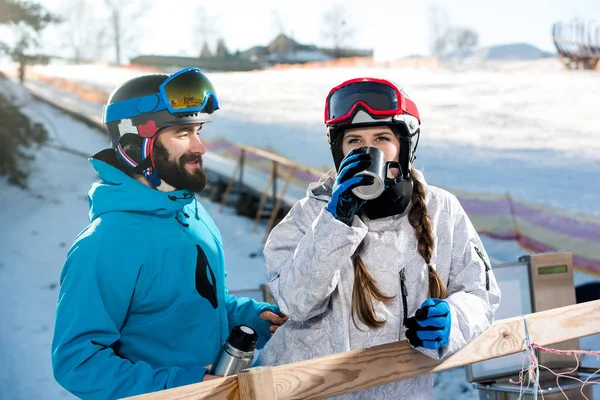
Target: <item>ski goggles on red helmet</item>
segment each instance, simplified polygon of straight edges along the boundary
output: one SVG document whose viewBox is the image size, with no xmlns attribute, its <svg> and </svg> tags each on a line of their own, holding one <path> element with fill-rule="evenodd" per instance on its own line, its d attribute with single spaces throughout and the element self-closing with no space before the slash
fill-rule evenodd
<svg viewBox="0 0 600 400">
<path fill-rule="evenodd" d="M 209 79 L 197 68 L 185 68 L 171 75 L 160 85 L 159 92 L 149 95 L 113 103 L 105 107 L 103 119 L 105 123 L 136 117 L 144 114 L 157 112 L 165 110 L 172 114 L 185 114 L 204 113 L 211 114 L 219 108 L 219 103 L 213 86 Z"/>
<path fill-rule="evenodd" d="M 419 114 L 415 103 L 407 97 L 405 93 L 387 80 L 368 78 L 360 78 L 347 81 L 332 89 L 327 97 L 325 108 L 325 123 L 328 127 L 334 125 L 349 123 L 360 106 L 376 119 L 392 118 L 397 119 L 404 114 L 408 114 L 420 122 Z"/>
</svg>

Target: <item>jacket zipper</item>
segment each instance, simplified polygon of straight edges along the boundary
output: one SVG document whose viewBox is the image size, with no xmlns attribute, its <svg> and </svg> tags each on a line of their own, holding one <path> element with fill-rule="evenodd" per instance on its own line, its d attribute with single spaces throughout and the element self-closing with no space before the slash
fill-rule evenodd
<svg viewBox="0 0 600 400">
<path fill-rule="evenodd" d="M 407 298 L 408 294 L 406 285 L 405 284 L 405 269 L 403 268 L 400 272 L 400 282 L 402 299 L 403 307 L 403 314 L 404 318 L 403 321 L 403 325 L 406 325 L 408 317 L 407 304 Z"/>
<path fill-rule="evenodd" d="M 485 266 L 486 282 L 486 290 L 488 291 L 490 290 L 489 273 L 491 269 L 483 254 L 479 249 L 477 246 L 474 247 L 476 252 L 483 262 Z"/>
</svg>

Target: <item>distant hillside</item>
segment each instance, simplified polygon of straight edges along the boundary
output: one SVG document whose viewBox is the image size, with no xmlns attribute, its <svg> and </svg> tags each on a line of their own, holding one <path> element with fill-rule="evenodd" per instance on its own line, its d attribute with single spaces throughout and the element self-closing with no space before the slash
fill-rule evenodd
<svg viewBox="0 0 600 400">
<path fill-rule="evenodd" d="M 508 44 L 491 46 L 478 48 L 473 51 L 468 51 L 460 53 L 453 53 L 443 57 L 442 60 L 449 60 L 459 58 L 476 58 L 482 61 L 519 61 L 532 60 L 551 57 L 555 57 L 555 54 L 546 52 L 528 43 L 515 43 L 513 44 Z"/>
<path fill-rule="evenodd" d="M 543 51 L 533 45 L 525 43 L 516 43 L 514 44 L 498 45 L 496 46 L 486 47 L 476 50 L 474 55 L 482 58 L 486 60 L 529 60 L 552 57 L 556 55 Z"/>
</svg>

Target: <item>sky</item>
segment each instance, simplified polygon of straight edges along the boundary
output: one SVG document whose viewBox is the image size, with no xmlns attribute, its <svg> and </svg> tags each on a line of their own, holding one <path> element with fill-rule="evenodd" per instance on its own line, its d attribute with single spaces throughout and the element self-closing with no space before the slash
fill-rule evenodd
<svg viewBox="0 0 600 400">
<path fill-rule="evenodd" d="M 204 19 L 212 32 L 213 42 L 221 35 L 230 50 L 244 50 L 256 45 L 265 45 L 282 31 L 301 43 L 323 45 L 329 44 L 324 16 L 335 4 L 341 4 L 347 14 L 347 24 L 355 30 L 344 45 L 359 48 L 374 49 L 375 58 L 393 59 L 416 54 L 429 55 L 429 36 L 428 11 L 434 1 L 447 11 L 447 21 L 451 25 L 471 28 L 478 32 L 481 46 L 521 42 L 527 42 L 547 51 L 554 51 L 551 35 L 552 24 L 557 21 L 567 21 L 577 18 L 600 21 L 600 0 L 505 0 L 498 2 L 472 0 L 428 0 L 424 1 L 388 0 L 349 0 L 336 3 L 319 0 L 290 1 L 284 0 L 222 0 L 218 1 L 196 0 L 146 0 L 146 12 L 137 25 L 131 24 L 132 36 L 128 43 L 128 53 L 184 55 L 195 56 L 199 54 L 203 41 L 198 39 L 198 23 Z M 80 0 L 42 0 L 39 2 L 55 12 L 71 8 Z M 122 0 L 123 15 L 130 16 L 143 0 Z M 96 19 L 107 13 L 105 3 L 88 0 Z M 64 48 L 55 32 L 45 35 L 55 48 Z"/>
</svg>

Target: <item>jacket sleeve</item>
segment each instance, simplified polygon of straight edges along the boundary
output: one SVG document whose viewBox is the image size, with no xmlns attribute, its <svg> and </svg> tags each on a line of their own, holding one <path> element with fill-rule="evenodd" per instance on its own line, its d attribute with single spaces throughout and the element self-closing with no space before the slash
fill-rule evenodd
<svg viewBox="0 0 600 400">
<path fill-rule="evenodd" d="M 268 280 L 271 292 L 282 312 L 292 320 L 302 322 L 321 314 L 326 310 L 331 295 L 336 288 L 341 276 L 341 268 L 349 266 L 349 260 L 367 234 L 367 226 L 358 218 L 354 218 L 352 227 L 337 220 L 325 209 L 322 201 L 306 197 L 294 205 L 288 214 L 272 231 L 268 239 L 264 250 Z"/>
<path fill-rule="evenodd" d="M 463 208 L 455 197 L 453 197 L 453 216 L 454 224 L 452 248 L 452 258 L 450 272 L 448 279 L 448 296 L 446 300 L 449 304 L 451 312 L 451 326 L 449 342 L 446 347 L 436 350 L 417 348 L 422 352 L 433 358 L 440 359 L 456 352 L 475 339 L 491 326 L 494 320 L 496 311 L 500 303 L 500 290 L 495 279 L 488 256 L 476 231 Z M 487 287 L 486 280 L 489 285 L 489 291 Z M 486 264 L 489 269 L 486 273 Z"/>
<path fill-rule="evenodd" d="M 120 338 L 120 331 L 124 325 L 133 296 L 139 271 L 146 262 L 145 257 L 147 249 L 141 248 L 117 250 L 125 245 L 112 238 L 96 235 L 80 238 L 69 252 L 61 277 L 61 284 L 57 306 L 52 351 L 52 365 L 55 378 L 66 390 L 83 399 L 108 399 L 121 398 L 199 382 L 203 379 L 206 369 L 202 367 L 181 368 L 176 366 L 165 368 L 154 368 L 145 362 L 139 361 L 134 363 L 117 355 L 113 348 Z"/>
<path fill-rule="evenodd" d="M 243 324 L 252 327 L 257 333 L 259 337 L 257 344 L 258 349 L 262 348 L 270 337 L 270 329 L 271 323 L 260 318 L 260 314 L 266 310 L 270 310 L 277 314 L 280 312 L 278 306 L 263 302 L 258 302 L 250 298 L 241 298 L 228 294 L 228 290 L 226 287 L 226 306 L 230 329 L 237 325 Z"/>
</svg>

